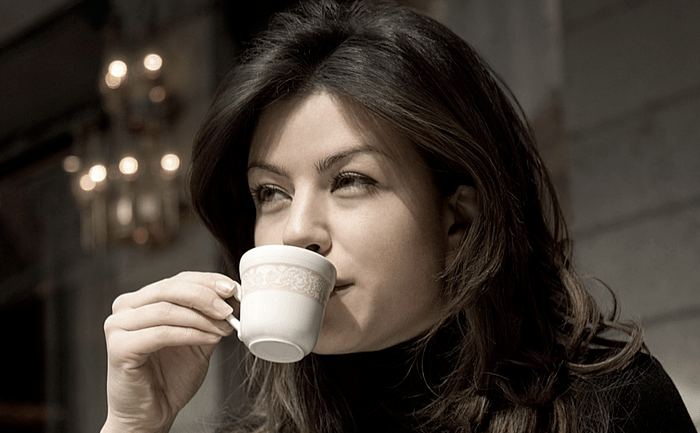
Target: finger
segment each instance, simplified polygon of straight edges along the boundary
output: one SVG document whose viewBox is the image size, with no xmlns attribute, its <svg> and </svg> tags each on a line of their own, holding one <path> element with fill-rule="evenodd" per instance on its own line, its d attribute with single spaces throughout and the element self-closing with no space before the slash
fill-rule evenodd
<svg viewBox="0 0 700 433">
<path fill-rule="evenodd" d="M 201 346 L 205 347 L 217 344 L 222 339 L 221 335 L 206 332 L 194 328 L 164 325 L 132 331 L 122 331 L 114 333 L 107 339 L 108 353 L 113 360 L 124 362 L 130 359 L 138 364 L 144 362 L 147 356 L 162 349 L 172 347 Z"/>
<path fill-rule="evenodd" d="M 209 280 L 194 280 L 183 278 L 179 274 L 178 276 L 157 282 L 149 285 L 136 292 L 126 294 L 119 296 L 113 305 L 114 314 L 129 309 L 134 309 L 146 305 L 164 301 L 195 309 L 215 319 L 222 319 L 231 314 L 232 309 L 213 288 L 214 283 Z"/>
<path fill-rule="evenodd" d="M 196 310 L 167 302 L 152 303 L 138 308 L 125 310 L 108 318 L 105 327 L 107 332 L 111 332 L 116 329 L 131 331 L 152 327 L 166 325 L 196 328 L 200 330 L 225 336 L 230 335 L 234 329 L 225 321 L 215 320 Z"/>
<path fill-rule="evenodd" d="M 233 297 L 236 301 L 240 302 L 240 298 L 241 288 L 240 284 L 234 280 L 230 279 L 220 279 L 216 281 L 214 287 L 217 292 L 222 298 L 227 299 Z"/>
<path fill-rule="evenodd" d="M 166 278 L 152 283 L 144 287 L 137 291 L 120 295 L 115 301 L 113 305 L 113 311 L 117 312 L 122 309 L 127 308 L 135 308 L 143 304 L 143 302 L 147 302 L 148 298 L 139 295 L 146 293 L 154 294 L 154 290 L 170 285 L 181 283 L 191 283 L 195 285 L 206 287 L 213 288 L 216 283 L 219 279 L 226 281 L 231 279 L 221 274 L 205 272 L 188 272 L 182 272 L 170 278 Z"/>
<path fill-rule="evenodd" d="M 202 284 L 212 288 L 222 297 L 226 299 L 232 296 L 235 296 L 240 287 L 239 283 L 224 274 L 208 272 L 195 272 L 188 271 L 179 273 L 175 278 L 185 281 Z"/>
</svg>

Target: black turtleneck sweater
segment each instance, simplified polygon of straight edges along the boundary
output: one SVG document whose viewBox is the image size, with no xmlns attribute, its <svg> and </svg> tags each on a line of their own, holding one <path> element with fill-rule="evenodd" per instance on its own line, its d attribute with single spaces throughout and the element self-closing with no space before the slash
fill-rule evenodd
<svg viewBox="0 0 700 433">
<path fill-rule="evenodd" d="M 342 355 L 326 355 L 321 357 L 334 390 L 343 396 L 352 415 L 357 433 L 378 432 L 415 432 L 418 422 L 412 414 L 415 409 L 423 407 L 434 398 L 433 388 L 450 368 L 449 360 L 442 355 L 446 352 L 445 347 L 451 343 L 443 334 L 427 351 L 422 363 L 413 364 L 412 343 L 405 343 L 382 351 Z M 646 354 L 639 354 L 629 366 L 610 379 L 613 384 L 620 378 L 624 378 L 613 390 L 612 427 L 611 432 L 633 433 L 694 433 L 696 430 L 675 386 L 658 361 Z"/>
<path fill-rule="evenodd" d="M 425 362 L 421 372 L 419 365 L 414 363 L 414 358 L 409 345 L 401 345 L 381 351 L 343 355 L 323 355 L 325 366 L 333 387 L 342 395 L 354 419 L 357 432 L 395 432 L 412 431 L 417 421 L 411 413 L 427 404 L 435 397 L 431 387 L 437 380 L 445 365 L 442 359 L 431 359 Z"/>
</svg>

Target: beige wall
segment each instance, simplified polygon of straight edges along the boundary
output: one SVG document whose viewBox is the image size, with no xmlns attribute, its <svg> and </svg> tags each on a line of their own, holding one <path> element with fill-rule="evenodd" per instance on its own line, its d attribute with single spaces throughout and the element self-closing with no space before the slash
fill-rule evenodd
<svg viewBox="0 0 700 433">
<path fill-rule="evenodd" d="M 617 292 L 622 303 L 623 316 L 640 318 L 645 329 L 647 343 L 653 355 L 660 359 L 678 387 L 696 423 L 700 422 L 700 25 L 700 3 L 695 0 L 595 1 L 563 0 L 565 78 L 564 97 L 573 229 L 581 268 L 605 281 Z"/>
<path fill-rule="evenodd" d="M 568 212 L 568 184 L 566 147 L 564 142 L 562 90 L 564 81 L 560 0 L 438 0 L 426 2 L 433 6 L 429 10 L 435 18 L 440 20 L 466 40 L 487 60 L 510 87 L 530 120 L 537 135 L 540 148 L 554 179 L 564 207 Z"/>
</svg>

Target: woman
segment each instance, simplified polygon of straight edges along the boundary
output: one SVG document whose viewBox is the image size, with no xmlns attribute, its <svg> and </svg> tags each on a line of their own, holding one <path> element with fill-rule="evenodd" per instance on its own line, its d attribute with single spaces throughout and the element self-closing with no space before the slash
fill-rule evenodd
<svg viewBox="0 0 700 433">
<path fill-rule="evenodd" d="M 676 390 L 659 364 L 643 352 L 642 329 L 603 315 L 572 267 L 563 218 L 530 130 L 509 94 L 470 47 L 442 25 L 398 5 L 377 2 L 337 3 L 329 0 L 309 2 L 292 13 L 281 15 L 247 53 L 220 89 L 196 139 L 190 183 L 193 203 L 201 218 L 222 245 L 233 270 L 243 252 L 258 244 L 291 244 L 324 254 L 338 268 L 338 282 L 329 302 L 315 352 L 296 364 L 273 364 L 249 356 L 246 405 L 233 409 L 219 431 L 321 432 L 414 431 L 512 432 L 695 431 Z M 185 273 L 119 297 L 105 326 L 109 355 L 108 394 L 110 411 L 103 431 L 167 431 L 177 414 L 200 386 L 216 343 L 233 331 L 223 319 L 233 310 L 224 300 L 232 296 L 236 282 L 220 274 Z"/>
</svg>

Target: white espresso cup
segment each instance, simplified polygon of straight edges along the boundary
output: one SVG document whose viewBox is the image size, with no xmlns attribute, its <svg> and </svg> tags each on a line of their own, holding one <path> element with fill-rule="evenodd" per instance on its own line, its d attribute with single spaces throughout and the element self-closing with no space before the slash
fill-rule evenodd
<svg viewBox="0 0 700 433">
<path fill-rule="evenodd" d="M 323 319 L 326 303 L 335 285 L 336 271 L 333 265 L 321 255 L 303 248 L 283 245 L 267 245 L 251 249 L 242 256 L 239 266 L 241 282 L 241 290 L 237 297 L 240 301 L 240 319 L 229 316 L 228 320 L 238 333 L 238 337 L 254 355 L 265 360 L 280 363 L 289 363 L 298 361 L 311 352 L 316 344 Z"/>
</svg>

